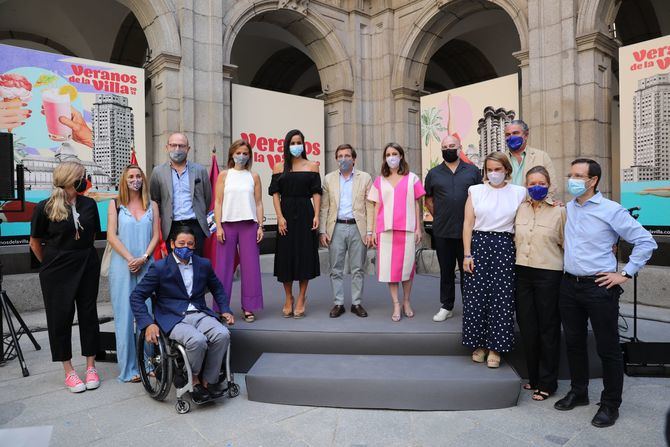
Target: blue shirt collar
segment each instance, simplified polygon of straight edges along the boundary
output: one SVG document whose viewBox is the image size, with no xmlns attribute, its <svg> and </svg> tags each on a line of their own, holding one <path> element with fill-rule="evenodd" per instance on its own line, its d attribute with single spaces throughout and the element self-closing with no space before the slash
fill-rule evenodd
<svg viewBox="0 0 670 447">
<path fill-rule="evenodd" d="M 580 205 L 576 198 L 572 200 L 576 206 L 584 207 L 587 203 L 592 202 L 595 204 L 599 204 L 603 201 L 603 196 L 601 192 L 597 191 L 595 195 L 588 199 L 584 204 Z"/>
</svg>

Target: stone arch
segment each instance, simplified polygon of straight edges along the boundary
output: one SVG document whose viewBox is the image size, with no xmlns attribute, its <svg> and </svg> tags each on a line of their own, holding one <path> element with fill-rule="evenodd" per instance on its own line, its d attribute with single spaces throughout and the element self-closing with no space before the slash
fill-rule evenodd
<svg viewBox="0 0 670 447">
<path fill-rule="evenodd" d="M 517 0 L 445 0 L 428 3 L 424 8 L 410 30 L 401 40 L 403 44 L 396 60 L 392 76 L 392 87 L 394 91 L 406 89 L 416 92 L 421 89 L 429 61 L 441 40 L 441 33 L 469 15 L 497 7 L 506 12 L 513 22 L 518 33 L 520 45 L 520 51 L 528 51 L 528 21 L 525 11 L 517 4 Z"/>
<path fill-rule="evenodd" d="M 582 0 L 578 10 L 576 31 L 576 35 L 580 36 L 595 32 L 600 32 L 609 36 L 609 26 L 615 21 L 618 10 L 623 0 Z"/>
<path fill-rule="evenodd" d="M 116 0 L 133 12 L 144 32 L 153 58 L 162 54 L 181 57 L 181 47 L 178 27 L 175 18 L 174 13 L 171 9 L 169 0 Z"/>
<path fill-rule="evenodd" d="M 350 59 L 331 25 L 316 12 L 307 6 L 296 5 L 300 2 L 293 6 L 284 5 L 291 2 L 272 0 L 264 0 L 257 2 L 238 2 L 228 11 L 223 19 L 224 24 L 231 24 L 224 30 L 223 43 L 223 57 L 224 63 L 229 64 L 231 59 L 233 46 L 237 36 L 244 25 L 259 16 L 263 16 L 263 21 L 276 24 L 284 28 L 299 39 L 307 48 L 319 72 L 322 88 L 325 94 L 343 91 L 353 93 L 354 79 Z M 280 17 L 272 13 L 282 10 L 291 12 Z"/>
</svg>

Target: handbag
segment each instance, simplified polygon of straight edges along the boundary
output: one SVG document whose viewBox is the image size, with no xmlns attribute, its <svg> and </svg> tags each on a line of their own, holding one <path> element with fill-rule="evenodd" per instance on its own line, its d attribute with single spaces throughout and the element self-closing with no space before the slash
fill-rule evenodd
<svg viewBox="0 0 670 447">
<path fill-rule="evenodd" d="M 111 245 L 108 240 L 105 248 L 102 258 L 100 266 L 100 275 L 104 277 L 108 277 L 111 263 L 111 258 L 113 250 Z M 117 213 L 117 235 L 118 233 L 118 224 L 119 208 L 117 205 L 116 209 Z"/>
</svg>

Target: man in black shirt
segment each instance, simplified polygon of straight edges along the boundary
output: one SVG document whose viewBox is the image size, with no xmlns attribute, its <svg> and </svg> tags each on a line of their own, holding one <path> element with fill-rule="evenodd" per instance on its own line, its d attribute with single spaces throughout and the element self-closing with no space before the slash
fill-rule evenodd
<svg viewBox="0 0 670 447">
<path fill-rule="evenodd" d="M 460 160 L 461 148 L 461 143 L 456 135 L 448 135 L 442 141 L 441 146 L 444 162 L 433 168 L 428 173 L 425 180 L 426 199 L 425 203 L 427 208 L 433 217 L 433 235 L 441 274 L 440 291 L 441 308 L 433 317 L 434 321 L 441 322 L 452 316 L 455 299 L 455 265 L 457 261 L 461 273 L 464 254 L 462 236 L 465 204 L 468 196 L 468 188 L 473 185 L 482 183 L 481 171 L 475 166 Z"/>
</svg>

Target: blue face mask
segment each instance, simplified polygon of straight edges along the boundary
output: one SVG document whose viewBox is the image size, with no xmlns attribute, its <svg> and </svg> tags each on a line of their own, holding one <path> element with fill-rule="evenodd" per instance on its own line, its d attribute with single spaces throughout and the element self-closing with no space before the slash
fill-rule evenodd
<svg viewBox="0 0 670 447">
<path fill-rule="evenodd" d="M 567 189 L 570 194 L 576 197 L 583 195 L 587 189 L 586 185 L 586 181 L 582 179 L 568 179 Z"/>
<path fill-rule="evenodd" d="M 303 152 L 303 145 L 301 144 L 299 145 L 291 145 L 289 149 L 290 149 L 290 153 L 295 157 L 299 157 Z"/>
<path fill-rule="evenodd" d="M 336 160 L 338 161 L 339 167 L 342 172 L 348 172 L 352 169 L 353 165 L 353 159 L 349 158 L 344 158 Z"/>
<path fill-rule="evenodd" d="M 181 260 L 189 261 L 191 258 L 194 252 L 194 250 L 186 246 L 182 247 L 176 247 L 174 248 L 174 252 L 178 258 L 183 259 Z"/>
<path fill-rule="evenodd" d="M 529 195 L 533 200 L 537 201 L 541 201 L 545 199 L 548 194 L 549 188 L 545 186 L 537 185 L 533 185 L 535 186 L 528 187 L 528 191 Z"/>
<path fill-rule="evenodd" d="M 508 137 L 507 137 L 506 141 L 507 145 L 511 151 L 515 151 L 519 150 L 522 146 L 524 142 L 524 138 L 522 136 L 516 135 L 512 135 Z"/>
</svg>

